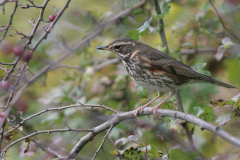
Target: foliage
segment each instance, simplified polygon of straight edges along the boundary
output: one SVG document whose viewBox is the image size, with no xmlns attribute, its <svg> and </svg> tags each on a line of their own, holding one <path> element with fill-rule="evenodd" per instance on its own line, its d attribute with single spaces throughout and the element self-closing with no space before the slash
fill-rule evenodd
<svg viewBox="0 0 240 160">
<path fill-rule="evenodd" d="M 129 9 L 141 1 L 137 0 L 113 1 L 101 1 L 97 3 L 93 0 L 71 1 L 63 14 L 58 18 L 58 14 L 67 1 L 56 1 L 50 0 L 42 16 L 45 22 L 41 22 L 32 38 L 31 44 L 26 44 L 39 16 L 41 8 L 32 7 L 24 9 L 28 5 L 34 5 L 29 1 L 18 1 L 19 5 L 13 18 L 11 26 L 0 45 L 0 75 L 1 79 L 0 88 L 1 107 L 11 104 L 12 106 L 8 121 L 4 121 L 4 138 L 1 143 L 1 150 L 27 134 L 33 134 L 37 131 L 65 129 L 90 129 L 103 123 L 117 115 L 110 110 L 103 107 L 106 106 L 119 112 L 131 111 L 145 104 L 154 98 L 156 94 L 136 84 L 130 79 L 126 70 L 115 54 L 105 51 L 98 51 L 97 47 L 109 44 L 113 40 L 119 37 L 128 37 L 145 43 L 163 52 L 168 53 L 167 47 L 161 44 L 159 33 L 160 29 L 164 27 L 169 49 L 170 55 L 190 66 L 196 71 L 235 86 L 239 88 L 240 71 L 239 40 L 233 36 L 239 37 L 240 12 L 238 8 L 240 3 L 235 1 L 214 1 L 215 6 L 219 12 L 223 21 L 226 26 L 224 28 L 219 18 L 208 1 L 159 1 L 162 13 L 156 15 L 153 4 L 149 2 L 142 6 L 133 10 L 130 14 L 118 18 L 114 23 L 95 33 L 105 22 L 118 14 L 124 9 Z M 113 127 L 110 134 L 114 143 L 110 141 L 107 134 L 102 132 L 84 147 L 77 158 L 82 159 L 92 158 L 103 140 L 98 137 L 107 137 L 103 147 L 105 152 L 100 150 L 96 159 L 114 159 L 119 153 L 126 159 L 159 159 L 159 157 L 173 159 L 195 159 L 201 157 L 199 152 L 187 151 L 183 145 L 176 149 L 186 137 L 183 127 L 185 121 L 169 117 L 157 117 L 153 115 L 149 117 L 143 116 L 137 120 L 129 119 Z M 216 124 L 233 135 L 239 132 L 240 101 L 239 90 L 235 89 L 219 88 L 211 84 L 200 83 L 183 87 L 180 91 L 185 112 L 193 115 L 210 123 Z M 39 154 L 42 149 L 37 146 L 34 140 L 39 144 L 63 156 L 68 154 L 71 150 L 86 133 L 75 131 L 59 132 L 39 134 L 11 146 L 7 151 L 8 159 L 53 159 L 54 157 L 44 151 Z M 191 129 L 197 149 L 205 157 L 210 159 L 221 153 L 237 157 L 237 149 L 229 150 L 229 143 L 214 134 L 188 123 Z M 16 1 L 7 1 L 0 13 L 1 22 L 0 39 L 3 35 Z M 162 105 L 161 109 L 178 110 L 174 96 Z M 82 46 L 74 51 L 75 45 L 81 43 L 93 32 L 98 35 L 96 38 L 88 40 L 85 46 Z M 19 60 L 14 71 L 10 73 L 11 65 L 6 65 L 2 63 L 12 63 L 25 54 L 26 56 L 23 60 Z M 56 19 L 56 24 L 46 37 L 40 43 L 39 41 Z M 13 104 L 8 102 L 22 91 L 20 98 Z M 29 81 L 47 67 L 49 67 L 44 74 L 36 79 Z M 63 59 L 53 68 L 48 66 L 57 61 L 59 57 Z M 165 93 L 162 98 L 151 104 L 155 106 L 169 94 Z M 34 0 L 33 3 L 37 6 L 41 6 L 45 0 L 39 1 Z M 12 125 L 20 125 L 19 130 L 12 131 Z M 159 26 L 158 20 L 164 20 L 165 26 Z M 98 107 L 86 106 L 80 104 L 89 104 L 98 105 Z M 39 43 L 36 49 L 31 56 L 32 48 Z M 66 107 L 66 109 L 50 110 L 58 107 Z M 73 51 L 69 56 L 64 58 L 65 53 Z M 157 134 L 162 134 L 162 141 L 158 138 Z M 0 116 L 0 121 L 2 124 L 4 115 Z M 20 90 L 27 84 L 26 90 Z M 76 104 L 78 107 L 67 107 Z M 24 124 L 19 123 L 26 118 Z M 7 109 L 1 109 L 3 114 Z M 39 112 L 39 115 L 29 118 Z M 9 96 L 13 92 L 13 97 Z M 226 29 L 230 30 L 230 34 Z"/>
</svg>

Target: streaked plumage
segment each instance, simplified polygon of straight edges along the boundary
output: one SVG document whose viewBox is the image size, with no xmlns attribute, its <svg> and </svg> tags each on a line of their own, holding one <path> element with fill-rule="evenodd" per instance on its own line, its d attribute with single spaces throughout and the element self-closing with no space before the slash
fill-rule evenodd
<svg viewBox="0 0 240 160">
<path fill-rule="evenodd" d="M 213 79 L 210 77 L 202 74 L 195 71 L 190 67 L 166 54 L 160 51 L 145 44 L 141 43 L 129 38 L 119 38 L 107 45 L 96 49 L 109 50 L 115 53 L 120 57 L 128 72 L 133 81 L 142 86 L 149 89 L 160 92 L 158 98 L 162 96 L 163 92 L 171 91 L 171 94 L 158 105 L 155 108 L 154 112 L 156 112 L 160 105 L 168 99 L 178 90 L 184 86 L 189 84 L 196 83 L 210 83 L 221 86 L 229 88 L 237 88 L 230 85 Z M 137 110 L 137 112 L 142 109 L 149 106 L 156 98 L 147 104 Z"/>
</svg>

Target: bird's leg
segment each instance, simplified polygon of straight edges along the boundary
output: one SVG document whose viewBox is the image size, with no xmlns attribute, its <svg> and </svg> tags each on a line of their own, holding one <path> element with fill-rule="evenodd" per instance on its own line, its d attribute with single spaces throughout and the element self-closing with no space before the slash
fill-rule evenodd
<svg viewBox="0 0 240 160">
<path fill-rule="evenodd" d="M 157 111 L 160 107 L 162 104 L 163 104 L 176 93 L 175 92 L 174 90 L 171 90 L 169 95 L 162 101 L 149 112 L 153 112 L 153 114 L 157 115 Z"/>
<path fill-rule="evenodd" d="M 143 106 L 139 107 L 136 111 L 135 114 L 137 118 L 137 116 L 139 111 L 141 110 L 141 113 L 143 113 L 143 109 L 150 106 L 151 104 L 159 98 L 162 97 L 163 93 L 164 92 L 158 92 L 158 96 L 156 97 L 152 100 Z"/>
</svg>

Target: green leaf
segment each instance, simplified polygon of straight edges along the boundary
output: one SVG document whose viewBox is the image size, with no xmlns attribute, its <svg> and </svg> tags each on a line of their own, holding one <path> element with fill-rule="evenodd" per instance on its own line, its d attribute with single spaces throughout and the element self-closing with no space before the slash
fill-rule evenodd
<svg viewBox="0 0 240 160">
<path fill-rule="evenodd" d="M 218 120 L 217 118 L 216 123 L 218 123 L 219 126 L 227 125 L 225 124 L 230 120 L 231 116 L 231 113 L 227 113 L 225 114 L 221 115 L 223 116 L 218 117 Z"/>
<path fill-rule="evenodd" d="M 146 32 L 146 30 L 143 31 L 138 34 L 141 36 L 145 36 Z"/>
<path fill-rule="evenodd" d="M 181 50 L 183 46 L 179 46 L 178 48 L 174 50 L 170 53 L 169 54 L 170 56 L 177 59 L 179 56 L 180 55 L 176 53 L 180 52 L 180 50 Z"/>
<path fill-rule="evenodd" d="M 125 150 L 122 154 L 123 155 L 125 160 L 137 160 L 137 159 L 140 154 L 142 152 L 137 150 L 139 149 L 132 147 L 130 148 Z"/>
<path fill-rule="evenodd" d="M 156 16 L 159 20 L 166 16 L 168 13 L 169 15 L 169 11 L 171 7 L 172 6 L 168 6 L 168 5 L 170 1 L 164 1 L 164 3 L 162 9 L 162 13 L 161 14 L 157 14 Z"/>
<path fill-rule="evenodd" d="M 234 108 L 237 109 L 238 108 L 239 110 L 240 106 L 240 96 L 239 96 L 237 101 L 235 103 Z"/>
<path fill-rule="evenodd" d="M 7 133 L 4 137 L 7 143 L 9 141 L 14 137 L 16 137 L 14 136 L 20 132 L 21 131 L 15 130 L 12 131 Z M 14 128 L 10 126 L 6 126 L 7 131 L 11 130 L 12 129 Z M 23 127 L 21 126 L 17 128 L 22 131 L 23 129 Z"/>
<path fill-rule="evenodd" d="M 203 112 L 204 114 L 204 110 L 200 107 L 195 106 L 193 109 L 195 111 L 195 115 L 196 117 L 200 117 Z"/>
<path fill-rule="evenodd" d="M 157 49 L 162 52 L 167 54 L 168 50 L 168 47 L 166 46 L 162 47 L 162 44 L 160 43 L 157 44 Z"/>
<path fill-rule="evenodd" d="M 142 98 L 147 98 L 148 96 L 148 91 L 141 86 L 139 85 L 137 85 L 137 92 L 138 96 L 140 96 Z"/>
<path fill-rule="evenodd" d="M 176 148 L 174 149 L 172 149 L 170 154 L 169 156 L 169 160 L 193 160 L 201 158 L 201 155 L 199 153 L 192 151 L 183 151 L 182 149 Z"/>
<path fill-rule="evenodd" d="M 213 120 L 214 116 L 214 112 L 212 107 L 207 106 L 205 107 L 204 107 L 201 109 L 205 111 L 200 115 L 200 118 L 206 121 L 209 121 Z"/>
<path fill-rule="evenodd" d="M 139 38 L 139 32 L 136 30 L 128 30 L 127 33 L 126 37 L 133 39 L 137 41 Z"/>
<path fill-rule="evenodd" d="M 134 12 L 131 12 L 135 15 L 138 15 L 143 13 L 143 9 L 142 8 L 138 8 L 132 11 Z"/>
<path fill-rule="evenodd" d="M 190 68 L 192 68 L 192 69 L 202 74 L 209 76 L 211 76 L 211 73 L 209 71 L 201 69 L 206 66 L 207 63 L 198 63 Z"/>
<path fill-rule="evenodd" d="M 144 31 L 150 27 L 150 24 L 152 20 L 152 17 L 150 18 L 146 21 L 145 21 L 143 25 L 137 29 L 139 32 L 140 33 Z"/>
</svg>

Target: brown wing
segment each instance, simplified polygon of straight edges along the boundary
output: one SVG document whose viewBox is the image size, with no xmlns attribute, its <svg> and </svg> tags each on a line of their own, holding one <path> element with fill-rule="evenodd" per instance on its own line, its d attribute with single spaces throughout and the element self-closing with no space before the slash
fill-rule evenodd
<svg viewBox="0 0 240 160">
<path fill-rule="evenodd" d="M 175 59 L 168 55 L 162 52 L 152 48 L 152 49 L 147 52 L 145 52 L 141 54 L 142 58 L 146 60 L 150 63 L 152 67 L 157 68 L 161 70 L 172 74 L 186 77 L 197 80 L 202 81 L 204 81 L 208 83 L 212 83 L 218 85 L 229 88 L 237 88 L 235 87 L 222 82 L 215 80 L 208 76 L 202 74 L 195 71 L 190 67 L 186 65 L 180 61 Z"/>
</svg>

